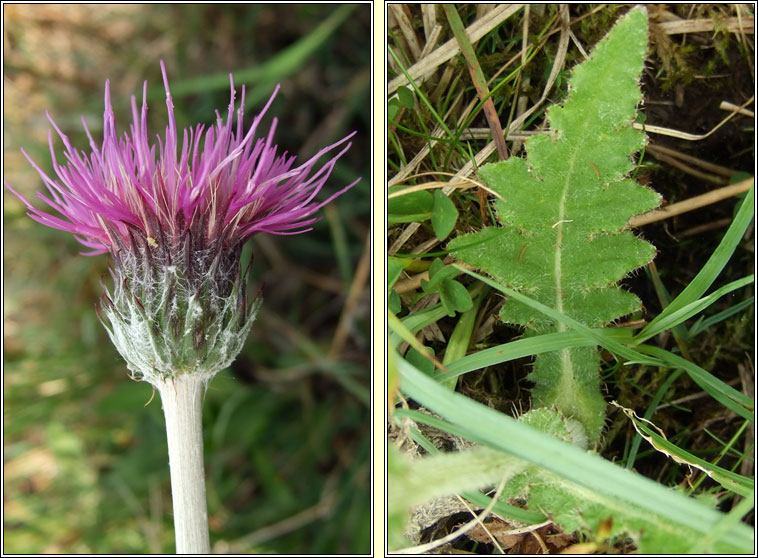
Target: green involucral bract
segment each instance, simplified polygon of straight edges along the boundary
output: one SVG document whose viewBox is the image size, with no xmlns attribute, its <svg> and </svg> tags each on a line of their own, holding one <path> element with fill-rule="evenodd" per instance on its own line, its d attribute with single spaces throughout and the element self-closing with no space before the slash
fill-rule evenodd
<svg viewBox="0 0 758 558">
<path fill-rule="evenodd" d="M 647 15 L 643 7 L 631 10 L 595 48 L 590 58 L 573 69 L 567 101 L 548 110 L 550 133 L 536 136 L 526 142 L 527 158 L 515 158 L 481 167 L 479 175 L 498 196 L 494 206 L 500 225 L 455 238 L 447 246 L 457 258 L 490 274 L 495 280 L 592 327 L 601 326 L 640 309 L 640 299 L 618 286 L 618 282 L 637 268 L 653 260 L 655 247 L 628 231 L 629 218 L 659 206 L 661 196 L 626 177 L 634 166 L 632 156 L 645 145 L 646 135 L 632 127 L 641 97 L 639 82 L 647 47 Z M 586 428 L 589 441 L 595 442 L 603 429 L 606 405 L 599 388 L 599 355 L 594 348 L 566 349 L 538 356 L 530 379 L 536 384 L 533 393 L 535 405 L 554 407 L 565 416 L 576 419 Z M 500 315 L 503 321 L 522 326 L 532 333 L 563 331 L 568 327 L 515 300 L 506 300 Z"/>
</svg>

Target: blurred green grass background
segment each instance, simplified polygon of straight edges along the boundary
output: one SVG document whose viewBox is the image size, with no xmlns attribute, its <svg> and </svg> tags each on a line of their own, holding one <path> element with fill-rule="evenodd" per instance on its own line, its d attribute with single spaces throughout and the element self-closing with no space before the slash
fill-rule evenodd
<svg viewBox="0 0 758 558">
<path fill-rule="evenodd" d="M 101 138 L 104 80 L 110 79 L 118 130 L 126 130 L 130 119 L 129 97 L 141 98 L 142 81 L 148 79 L 150 131 L 162 134 L 167 120 L 158 60 L 166 61 L 179 127 L 215 120 L 215 108 L 225 115 L 229 99 L 228 72 L 234 73 L 238 97 L 241 84 L 247 84 L 246 125 L 278 82 L 283 87 L 268 114 L 279 118 L 276 140 L 282 148 L 303 157 L 357 129 L 352 149 L 341 159 L 325 188 L 327 194 L 361 175 L 364 180 L 321 213 L 325 216 L 308 234 L 289 237 L 256 236 L 245 249 L 254 256 L 251 294 L 263 288 L 264 306 L 240 358 L 211 382 L 203 408 L 211 544 L 216 553 L 368 553 L 370 549 L 370 297 L 365 273 L 370 217 L 370 5 L 4 5 L 4 180 L 32 200 L 43 183 L 18 150 L 21 145 L 44 170 L 51 172 L 45 109 L 78 148 L 89 148 L 79 119 L 82 114 L 96 139 Z M 158 397 L 149 404 L 151 386 L 128 380 L 126 367 L 96 319 L 93 306 L 100 294 L 99 277 L 107 271 L 107 256 L 80 257 L 81 246 L 68 234 L 46 228 L 25 217 L 23 205 L 5 190 L 3 197 L 4 359 L 4 553 L 163 553 L 174 551 L 165 431 Z"/>
</svg>

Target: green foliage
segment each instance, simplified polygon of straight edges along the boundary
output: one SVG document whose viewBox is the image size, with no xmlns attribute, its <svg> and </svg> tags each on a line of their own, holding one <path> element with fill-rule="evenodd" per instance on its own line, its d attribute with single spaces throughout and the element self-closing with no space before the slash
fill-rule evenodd
<svg viewBox="0 0 758 558">
<path fill-rule="evenodd" d="M 439 241 L 447 238 L 455 226 L 458 216 L 458 212 L 453 201 L 439 189 L 434 192 L 434 201 L 432 209 L 431 221 L 434 232 Z"/>
<path fill-rule="evenodd" d="M 398 196 L 390 198 L 387 203 L 388 224 L 414 222 L 430 218 L 434 205 L 434 200 L 432 194 L 425 190 L 406 193 Z M 403 188 L 394 187 L 389 190 L 390 195 L 391 194 Z"/>
<path fill-rule="evenodd" d="M 454 267 L 444 266 L 441 259 L 435 259 L 429 270 L 430 280 L 421 280 L 421 285 L 424 292 L 428 294 L 438 292 L 441 304 L 449 316 L 454 316 L 456 312 L 465 312 L 472 308 L 473 303 L 470 295 L 464 286 L 453 279 L 459 272 Z"/>
<path fill-rule="evenodd" d="M 396 358 L 402 392 L 444 419 L 413 417 L 485 446 L 417 460 L 397 471 L 400 477 L 390 476 L 389 487 L 395 487 L 389 496 L 389 512 L 394 518 L 404 509 L 420 500 L 468 490 L 510 478 L 505 486 L 504 498 L 512 501 L 528 499 L 528 510 L 544 512 L 566 531 L 596 532 L 601 523 L 612 517 L 611 537 L 630 537 L 641 553 L 667 554 L 692 552 L 745 553 L 752 548 L 753 533 L 749 527 L 713 510 L 713 501 L 689 498 L 679 490 L 673 490 L 626 470 L 583 449 L 584 441 L 572 422 L 544 409 L 529 412 L 515 420 L 484 405 L 445 388 L 401 358 Z"/>
<path fill-rule="evenodd" d="M 392 287 L 400 276 L 404 268 L 403 262 L 397 258 L 389 258 L 387 264 L 387 272 L 388 306 L 391 311 L 395 313 L 399 312 L 401 308 L 401 302 L 398 294 Z"/>
<path fill-rule="evenodd" d="M 672 243 L 659 225 L 645 228 L 663 253 L 657 267 L 672 296 L 660 297 L 660 306 L 644 289 L 644 279 L 635 290 L 643 297 L 647 313 L 663 310 L 644 330 L 603 326 L 608 318 L 587 320 L 535 295 L 536 287 L 525 289 L 511 278 L 504 280 L 484 268 L 496 281 L 453 264 L 475 280 L 462 279 L 475 303 L 472 309 L 451 319 L 442 303 L 417 310 L 414 303 L 431 290 L 403 288 L 403 303 L 392 308 L 402 319 L 390 315 L 391 348 L 432 324 L 445 337 L 428 341 L 443 362 L 429 374 L 432 362 L 411 350 L 404 356 L 391 349 L 388 356 L 389 394 L 398 390 L 421 408 L 417 411 L 398 405 L 393 412 L 403 450 L 414 444 L 430 455 L 407 461 L 390 452 L 388 463 L 389 512 L 388 531 L 390 548 L 403 547 L 408 509 L 424 493 L 423 515 L 436 508 L 430 498 L 455 494 L 510 521 L 535 524 L 550 518 L 567 533 L 576 530 L 579 540 L 624 552 L 673 553 L 752 552 L 754 533 L 750 525 L 753 481 L 736 473 L 753 446 L 741 447 L 753 420 L 754 401 L 726 382 L 736 378 L 736 364 L 749 365 L 742 356 L 750 351 L 752 337 L 750 288 L 754 278 L 743 271 L 752 256 L 749 228 L 754 200 L 750 191 L 719 247 L 717 241 Z M 582 449 L 593 442 L 582 438 L 577 420 L 537 405 L 515 420 L 508 416 L 514 409 L 529 408 L 519 392 L 523 358 L 546 353 L 581 355 L 573 350 L 585 347 L 593 360 L 597 344 L 616 357 L 618 363 L 603 374 L 610 393 L 625 406 L 640 411 L 670 436 L 666 440 L 643 428 L 622 413 L 612 412 L 613 423 L 594 449 L 608 459 Z M 390 164 L 409 185 L 418 183 L 410 174 L 429 170 L 454 171 L 478 154 L 484 142 L 459 133 L 483 118 L 478 105 L 468 114 L 464 109 L 476 104 L 466 72 L 452 60 L 444 70 L 455 77 L 442 88 L 435 78 L 411 84 L 422 111 L 404 112 L 389 130 Z M 521 63 L 492 90 L 502 122 L 511 122 L 516 96 L 523 91 L 533 100 L 552 73 L 556 39 L 542 43 L 543 33 L 556 31 L 557 6 L 532 7 L 529 15 L 530 43 L 537 45 L 534 61 Z M 521 44 L 522 25 L 512 17 L 477 43 L 479 61 L 489 76 L 502 68 Z M 593 44 L 628 7 L 571 9 L 572 29 L 584 44 Z M 505 187 L 495 192 L 504 199 L 490 209 L 504 228 L 487 229 L 461 248 L 475 250 L 512 228 L 531 235 L 532 223 L 506 213 L 521 192 Z M 504 299 L 512 314 L 519 308 L 536 325 L 515 341 L 507 329 L 491 325 L 486 312 Z M 606 221 L 593 237 L 612 236 L 625 227 L 630 214 L 619 214 L 604 189 L 588 198 L 596 204 L 592 216 Z M 398 225 L 389 229 L 392 244 L 435 249 L 428 221 L 407 239 L 411 229 Z M 459 210 L 458 231 L 477 230 L 480 219 L 473 195 L 452 197 Z M 661 53 L 659 37 L 655 37 L 646 89 L 648 100 L 660 100 Z M 577 85 L 564 69 L 549 91 L 551 99 L 569 98 L 569 106 L 576 108 Z M 498 258 L 503 274 L 521 271 L 508 269 L 531 260 L 526 240 Z M 506 484 L 504 495 L 494 503 L 491 494 L 513 460 L 528 461 L 526 471 Z M 593 159 L 585 170 L 615 192 L 638 187 L 607 177 L 607 170 Z M 651 179 L 672 202 L 691 193 L 695 180 L 682 180 L 675 191 L 665 191 L 667 180 L 655 172 Z M 408 274 L 426 270 L 427 256 L 407 247 L 401 259 Z M 598 403 L 596 417 L 604 417 L 605 406 L 598 392 L 597 365 L 592 365 L 590 398 L 580 406 Z M 673 234 L 714 214 L 724 216 L 716 207 L 708 216 L 681 218 L 669 225 Z M 437 454 L 449 453 L 451 436 L 479 444 L 437 460 Z M 484 469 L 488 460 L 492 468 L 486 493 L 477 491 L 483 481 L 467 473 Z M 593 275 L 607 259 L 590 252 L 589 240 L 584 254 Z M 545 191 L 544 182 L 532 181 L 525 193 L 528 199 Z M 630 132 L 628 150 L 620 155 L 624 166 L 638 146 Z M 549 114 L 556 144 L 561 138 L 553 115 L 569 109 L 553 108 Z M 656 112 L 651 123 L 672 126 L 672 117 Z M 681 17 L 711 16 L 700 8 L 692 13 L 673 8 Z M 570 68 L 581 56 L 571 47 L 564 60 Z M 691 404 L 679 399 L 694 392 L 708 395 Z M 540 170 L 565 164 L 565 160 L 543 160 Z M 460 536 L 453 546 L 470 550 L 472 541 Z M 438 113 L 455 135 L 452 142 L 444 132 Z M 431 212 L 434 195 L 426 194 L 425 211 Z M 729 91 L 740 90 L 729 77 L 723 81 Z M 698 64 L 713 57 L 701 47 Z M 530 131 L 541 115 L 537 112 L 525 126 Z M 531 77 L 531 83 L 520 88 L 516 78 Z M 526 167 L 533 166 L 531 141 Z M 732 417 L 712 423 L 713 415 Z M 468 8 L 464 19 L 469 22 L 474 8 Z M 429 214 L 405 222 L 429 220 Z M 475 322 L 473 336 L 465 321 Z M 457 384 L 460 394 L 444 387 Z M 563 223 L 564 235 L 574 223 Z M 624 52 L 613 64 L 630 57 Z M 621 271 L 620 278 L 640 263 Z M 483 445 L 500 452 L 480 451 Z M 615 127 L 608 138 L 621 135 Z M 607 88 L 605 74 L 598 81 Z M 641 112 L 635 122 L 646 122 Z"/>
<path fill-rule="evenodd" d="M 643 7 L 630 11 L 595 49 L 590 59 L 573 69 L 569 96 L 563 106 L 553 106 L 548 112 L 551 134 L 535 136 L 526 142 L 528 159 L 515 158 L 482 167 L 478 174 L 499 197 L 494 206 L 500 225 L 455 238 L 448 246 L 456 257 L 487 272 L 497 281 L 590 327 L 605 325 L 640 308 L 639 299 L 616 284 L 635 269 L 653 260 L 655 248 L 626 229 L 630 217 L 658 206 L 661 196 L 625 177 L 634 167 L 630 156 L 645 145 L 645 134 L 631 127 L 641 95 L 638 83 L 647 47 L 647 16 Z M 532 395 L 538 404 L 555 407 L 564 415 L 578 419 L 584 425 L 591 441 L 597 440 L 604 424 L 605 403 L 599 391 L 598 356 L 593 348 L 575 348 L 539 356 L 530 379 L 536 384 Z M 525 327 L 529 333 L 562 332 L 567 326 L 518 301 L 508 299 L 499 314 L 503 321 Z"/>
<path fill-rule="evenodd" d="M 440 190 L 435 190 L 434 195 L 422 189 L 421 191 L 409 192 L 389 199 L 387 207 L 388 217 L 388 224 L 419 222 L 431 219 L 432 228 L 436 237 L 440 240 L 446 239 L 453 230 L 458 219 L 458 211 L 453 201 Z M 402 188 L 390 188 L 390 193 L 399 192 Z"/>
<path fill-rule="evenodd" d="M 412 91 L 408 87 L 402 86 L 398 88 L 397 93 L 399 102 L 404 108 L 408 109 L 412 109 L 414 106 L 414 96 Z"/>
</svg>

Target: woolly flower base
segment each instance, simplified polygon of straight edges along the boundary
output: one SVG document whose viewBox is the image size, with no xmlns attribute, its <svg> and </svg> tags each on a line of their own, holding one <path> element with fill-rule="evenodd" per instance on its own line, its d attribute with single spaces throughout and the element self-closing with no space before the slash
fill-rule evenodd
<svg viewBox="0 0 758 558">
<path fill-rule="evenodd" d="M 151 241 L 133 235 L 130 245 L 114 253 L 114 261 L 110 270 L 115 284 L 112 292 L 103 284 L 105 293 L 101 299 L 99 316 L 113 343 L 126 362 L 133 379 L 147 381 L 153 385 L 182 374 L 194 374 L 208 381 L 218 372 L 230 365 L 242 348 L 258 310 L 260 299 L 251 304 L 246 303 L 246 281 L 250 267 L 244 272 L 239 268 L 241 245 L 230 250 L 217 241 L 206 247 L 198 247 L 192 234 L 187 234 L 184 243 L 178 245 L 163 238 Z"/>
</svg>

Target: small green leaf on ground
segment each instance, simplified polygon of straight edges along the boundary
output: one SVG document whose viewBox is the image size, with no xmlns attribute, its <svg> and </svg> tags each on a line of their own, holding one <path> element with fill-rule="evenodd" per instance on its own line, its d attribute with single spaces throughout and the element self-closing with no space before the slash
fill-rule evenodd
<svg viewBox="0 0 758 558">
<path fill-rule="evenodd" d="M 397 93 L 399 102 L 404 108 L 408 109 L 412 109 L 414 106 L 414 96 L 412 91 L 408 88 L 404 86 L 398 87 Z"/>
<path fill-rule="evenodd" d="M 432 210 L 432 225 L 435 235 L 440 241 L 445 239 L 452 231 L 458 219 L 458 212 L 453 201 L 448 198 L 441 190 L 435 190 L 434 197 L 434 204 Z"/>
</svg>

